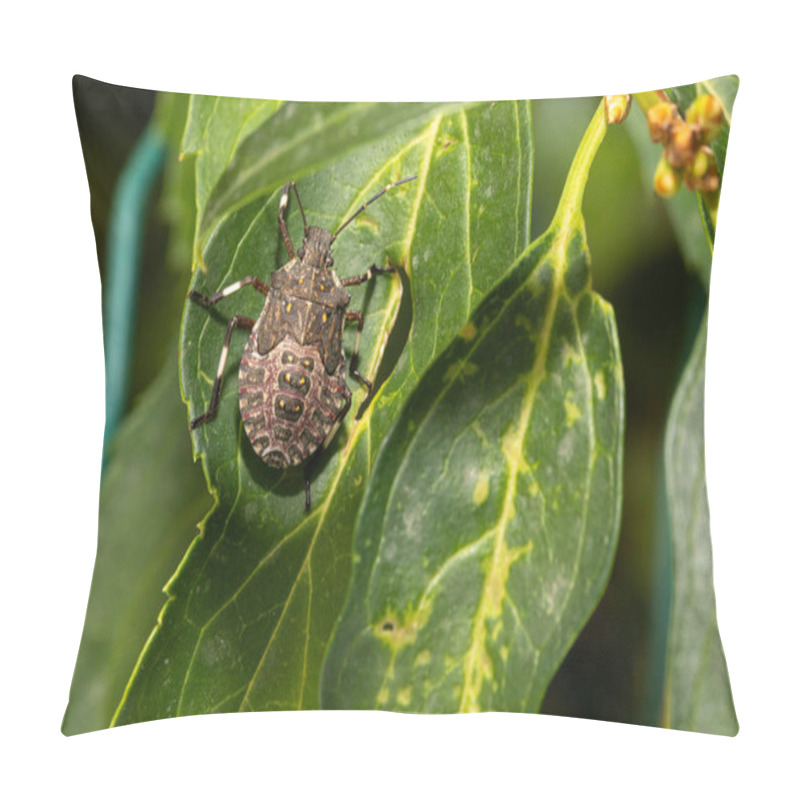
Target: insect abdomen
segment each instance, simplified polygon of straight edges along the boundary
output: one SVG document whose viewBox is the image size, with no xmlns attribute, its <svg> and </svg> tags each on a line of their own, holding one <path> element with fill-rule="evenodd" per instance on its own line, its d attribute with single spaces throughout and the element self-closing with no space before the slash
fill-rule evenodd
<svg viewBox="0 0 800 800">
<path fill-rule="evenodd" d="M 346 383 L 343 355 L 337 369 L 331 375 L 325 371 L 318 348 L 301 345 L 288 336 L 266 354 L 259 355 L 255 332 L 249 339 L 242 357 L 239 374 L 239 402 L 245 431 L 255 451 L 267 465 L 276 468 L 285 468 L 302 463 L 326 442 L 337 426 L 349 404 L 351 395 Z"/>
</svg>

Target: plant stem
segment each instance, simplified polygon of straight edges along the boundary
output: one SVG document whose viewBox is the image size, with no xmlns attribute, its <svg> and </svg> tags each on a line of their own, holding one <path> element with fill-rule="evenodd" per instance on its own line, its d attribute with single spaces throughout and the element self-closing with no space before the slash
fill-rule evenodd
<svg viewBox="0 0 800 800">
<path fill-rule="evenodd" d="M 590 169 L 598 149 L 603 140 L 608 127 L 605 116 L 604 102 L 601 101 L 585 132 L 569 170 L 559 203 L 550 226 L 551 231 L 557 232 L 557 238 L 566 235 L 575 225 L 582 225 L 582 200 Z"/>
</svg>

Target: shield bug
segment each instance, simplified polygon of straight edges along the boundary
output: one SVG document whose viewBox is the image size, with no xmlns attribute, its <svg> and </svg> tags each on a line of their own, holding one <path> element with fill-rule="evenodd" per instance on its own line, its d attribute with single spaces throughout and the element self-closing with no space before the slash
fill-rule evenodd
<svg viewBox="0 0 800 800">
<path fill-rule="evenodd" d="M 309 512 L 311 473 L 315 458 L 327 447 L 351 405 L 351 393 L 347 385 L 342 331 L 346 322 L 357 322 L 357 336 L 348 372 L 366 388 L 368 397 L 373 385 L 356 368 L 364 318 L 362 312 L 348 310 L 351 297 L 344 287 L 365 283 L 379 273 L 392 273 L 394 268 L 373 265 L 363 274 L 341 279 L 334 270 L 331 248 L 339 234 L 373 202 L 395 187 L 415 179 L 415 175 L 389 184 L 359 207 L 334 232 L 308 225 L 295 182 L 283 186 L 278 213 L 279 230 L 291 260 L 271 274 L 269 284 L 255 276 L 248 276 L 209 296 L 190 290 L 189 297 L 206 308 L 249 285 L 267 297 L 258 319 L 235 315 L 229 320 L 207 411 L 191 420 L 191 430 L 213 419 L 218 411 L 223 377 L 233 330 L 240 329 L 251 331 L 241 359 L 239 373 L 239 405 L 245 431 L 257 455 L 270 467 L 283 469 L 305 463 L 305 509 Z M 303 245 L 295 252 L 284 216 L 293 189 L 303 221 Z"/>
</svg>

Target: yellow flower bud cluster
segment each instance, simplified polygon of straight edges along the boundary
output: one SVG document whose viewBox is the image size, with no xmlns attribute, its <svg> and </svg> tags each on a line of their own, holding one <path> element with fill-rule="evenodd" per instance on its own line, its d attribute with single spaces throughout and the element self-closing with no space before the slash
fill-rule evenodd
<svg viewBox="0 0 800 800">
<path fill-rule="evenodd" d="M 683 120 L 675 104 L 668 102 L 660 102 L 650 108 L 647 114 L 647 119 L 652 142 L 664 144 L 664 151 L 654 173 L 654 188 L 657 194 L 666 197 L 674 195 L 680 187 L 681 179 L 690 191 L 714 192 L 719 188 L 720 180 L 715 158 L 709 145 L 720 132 L 722 121 L 722 106 L 718 99 L 711 95 L 700 95 L 693 102 Z"/>
</svg>

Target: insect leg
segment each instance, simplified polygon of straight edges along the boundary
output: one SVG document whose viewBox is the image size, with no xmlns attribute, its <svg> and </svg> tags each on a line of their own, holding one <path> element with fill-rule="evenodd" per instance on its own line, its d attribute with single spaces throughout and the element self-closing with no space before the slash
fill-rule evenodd
<svg viewBox="0 0 800 800">
<path fill-rule="evenodd" d="M 359 285 L 373 278 L 375 274 L 390 274 L 395 272 L 394 267 L 380 267 L 374 264 L 373 263 L 365 273 L 361 275 L 344 278 L 341 281 L 342 285 L 346 286 Z"/>
<path fill-rule="evenodd" d="M 355 367 L 358 360 L 358 350 L 361 343 L 361 332 L 364 328 L 364 315 L 359 311 L 347 311 L 344 318 L 348 322 L 358 322 L 358 331 L 356 337 L 356 345 L 353 349 L 353 355 L 350 361 L 350 374 L 355 378 L 363 383 L 367 390 L 367 397 L 372 391 L 372 381 L 367 380 Z M 395 271 L 394 267 L 380 267 L 375 263 L 362 275 L 355 275 L 349 278 L 342 278 L 342 286 L 355 286 L 361 283 L 365 283 L 379 273 L 383 275 L 389 274 Z"/>
<path fill-rule="evenodd" d="M 246 286 L 251 285 L 261 293 L 266 296 L 269 291 L 269 286 L 265 282 L 254 276 L 248 276 L 211 295 L 207 296 L 193 290 L 189 291 L 189 297 L 205 307 L 210 307 L 226 297 Z"/>
<path fill-rule="evenodd" d="M 318 450 L 306 464 L 304 469 L 305 491 L 305 509 L 306 513 L 310 513 L 311 503 L 311 474 L 313 467 L 318 459 L 317 456 L 322 451 Z"/>
<path fill-rule="evenodd" d="M 358 311 L 346 311 L 345 318 L 347 322 L 358 321 L 356 342 L 350 362 L 349 369 L 350 375 L 360 381 L 367 388 L 367 394 L 371 393 L 373 386 L 372 382 L 367 379 L 358 371 L 356 367 L 360 345 L 361 334 L 364 326 L 364 318 L 362 312 Z"/>
<path fill-rule="evenodd" d="M 256 323 L 254 319 L 236 315 L 228 322 L 223 348 L 221 352 L 217 374 L 212 389 L 211 399 L 207 411 L 191 420 L 190 426 L 192 430 L 211 419 L 216 415 L 219 403 L 223 375 L 228 354 L 230 342 L 233 330 L 237 328 L 251 330 Z"/>
<path fill-rule="evenodd" d="M 356 343 L 350 363 L 349 370 L 351 375 L 362 383 L 367 389 L 368 395 L 372 390 L 373 386 L 372 382 L 367 379 L 357 370 L 356 366 L 360 344 L 360 339 L 364 324 L 363 314 L 359 311 L 346 311 L 346 321 L 350 322 L 354 321 L 358 321 L 357 336 Z M 390 274 L 395 272 L 394 267 L 379 267 L 373 263 L 366 272 L 361 275 L 345 278 L 340 282 L 345 286 L 349 286 L 361 284 L 373 278 L 375 274 Z"/>
</svg>

